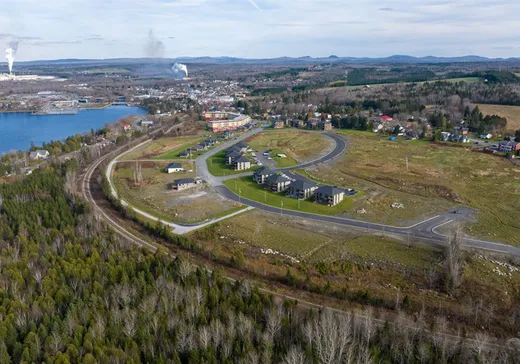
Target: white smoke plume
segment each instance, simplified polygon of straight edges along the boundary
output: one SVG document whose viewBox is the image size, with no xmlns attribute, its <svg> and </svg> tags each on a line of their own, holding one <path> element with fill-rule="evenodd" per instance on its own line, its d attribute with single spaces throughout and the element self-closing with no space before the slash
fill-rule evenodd
<svg viewBox="0 0 520 364">
<path fill-rule="evenodd" d="M 156 58 L 160 58 L 164 57 L 165 48 L 164 43 L 157 38 L 155 36 L 152 30 L 150 30 L 148 34 L 148 38 L 147 43 L 145 48 L 146 56 L 149 57 Z"/>
<path fill-rule="evenodd" d="M 176 63 L 172 66 L 172 70 L 175 78 L 179 79 L 183 79 L 184 77 L 188 77 L 188 69 L 186 65 L 178 63 Z"/>
<path fill-rule="evenodd" d="M 6 58 L 8 62 L 9 73 L 12 74 L 12 71 L 15 58 L 18 48 L 18 42 L 11 42 L 8 44 L 8 48 L 5 49 L 6 57 Z"/>
</svg>

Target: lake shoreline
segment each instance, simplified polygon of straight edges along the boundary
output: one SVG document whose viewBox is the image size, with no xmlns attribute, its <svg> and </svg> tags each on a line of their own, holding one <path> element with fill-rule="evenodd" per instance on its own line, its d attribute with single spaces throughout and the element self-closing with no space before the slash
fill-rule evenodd
<svg viewBox="0 0 520 364">
<path fill-rule="evenodd" d="M 80 108 L 76 114 L 55 114 L 33 115 L 29 111 L 0 113 L 0 153 L 6 153 L 12 150 L 26 150 L 31 144 L 38 145 L 57 140 L 63 140 L 70 136 L 89 132 L 93 129 L 96 130 L 101 129 L 107 124 L 114 124 L 123 118 L 131 116 L 144 117 L 149 114 L 147 110 L 139 107 L 116 105 L 101 105 L 104 107 L 86 108 Z"/>
</svg>

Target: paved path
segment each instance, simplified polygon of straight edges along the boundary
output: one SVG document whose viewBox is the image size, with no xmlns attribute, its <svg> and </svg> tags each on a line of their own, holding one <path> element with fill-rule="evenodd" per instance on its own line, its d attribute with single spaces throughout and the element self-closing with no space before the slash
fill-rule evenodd
<svg viewBox="0 0 520 364">
<path fill-rule="evenodd" d="M 448 212 L 428 219 L 411 226 L 400 227 L 362 221 L 344 217 L 328 216 L 292 210 L 285 210 L 238 196 L 222 183 L 227 180 L 252 175 L 252 172 L 222 177 L 212 176 L 209 172 L 207 164 L 208 158 L 225 149 L 229 148 L 236 143 L 262 131 L 262 129 L 255 129 L 243 135 L 237 139 L 224 144 L 213 150 L 199 157 L 196 161 L 197 173 L 212 186 L 223 196 L 231 200 L 272 213 L 330 223 L 334 223 L 382 233 L 421 240 L 428 244 L 436 246 L 445 246 L 448 237 L 436 231 L 438 227 L 458 221 L 471 221 L 471 215 L 476 211 L 466 208 L 457 209 L 458 213 Z M 345 139 L 334 133 L 322 133 L 334 140 L 336 144 L 334 149 L 328 154 L 314 161 L 308 162 L 298 166 L 287 168 L 275 169 L 282 172 L 288 172 L 295 169 L 301 169 L 329 162 L 343 154 L 347 146 Z M 511 255 L 520 257 L 520 248 L 494 242 L 475 239 L 467 237 L 463 239 L 463 246 L 483 250 Z"/>
<path fill-rule="evenodd" d="M 144 211 L 132 206 L 122 199 L 120 200 L 123 207 L 129 207 L 137 213 L 153 221 L 159 221 L 174 229 L 175 234 L 185 234 L 190 232 L 210 225 L 253 209 L 255 207 L 249 206 L 246 208 L 222 217 L 208 220 L 198 224 L 192 224 L 192 225 L 167 222 Z M 117 192 L 111 180 L 112 170 L 115 164 L 119 162 L 119 157 L 132 151 L 151 141 L 151 139 L 135 146 L 117 157 L 110 162 L 106 170 L 106 177 L 109 183 L 111 189 L 111 193 L 116 199 L 118 196 Z"/>
</svg>

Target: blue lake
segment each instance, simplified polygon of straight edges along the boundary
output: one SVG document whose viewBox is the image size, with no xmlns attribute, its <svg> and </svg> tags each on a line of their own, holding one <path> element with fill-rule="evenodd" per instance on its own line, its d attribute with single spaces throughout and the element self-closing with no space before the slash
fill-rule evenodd
<svg viewBox="0 0 520 364">
<path fill-rule="evenodd" d="M 14 149 L 17 150 L 28 150 L 32 141 L 38 146 L 43 142 L 49 142 L 52 140 L 62 140 L 69 136 L 90 131 L 92 129 L 99 129 L 103 127 L 105 123 L 112 123 L 125 116 L 138 115 L 146 115 L 147 111 L 138 107 L 116 106 L 112 106 L 102 109 L 82 110 L 78 113 L 74 115 L 32 115 L 29 113 L 0 113 L 0 153 L 4 153 Z"/>
</svg>

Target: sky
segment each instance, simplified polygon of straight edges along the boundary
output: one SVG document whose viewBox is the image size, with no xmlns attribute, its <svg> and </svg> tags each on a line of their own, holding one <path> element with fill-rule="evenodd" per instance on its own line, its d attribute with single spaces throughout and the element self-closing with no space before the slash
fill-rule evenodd
<svg viewBox="0 0 520 364">
<path fill-rule="evenodd" d="M 0 8 L 0 46 L 6 47 L 10 41 L 19 41 L 17 60 L 80 58 L 106 58 L 164 56 L 170 58 L 186 56 L 227 56 L 249 58 L 298 57 L 302 56 L 325 57 L 331 55 L 359 57 L 381 57 L 399 54 L 418 56 L 449 56 L 478 55 L 490 57 L 520 57 L 520 24 L 517 19 L 520 12 L 520 0 L 451 0 L 389 0 L 385 1 L 361 0 L 80 0 L 5 0 Z"/>
</svg>

